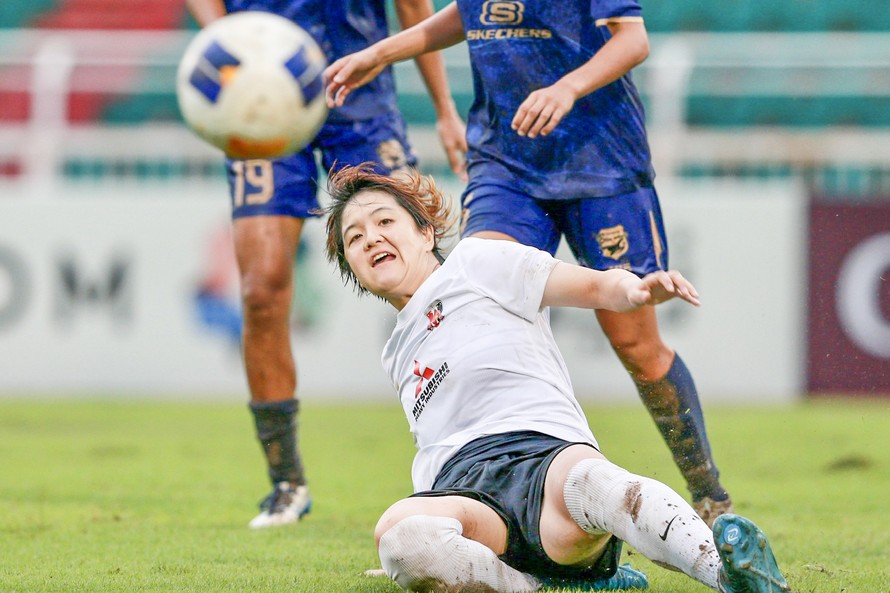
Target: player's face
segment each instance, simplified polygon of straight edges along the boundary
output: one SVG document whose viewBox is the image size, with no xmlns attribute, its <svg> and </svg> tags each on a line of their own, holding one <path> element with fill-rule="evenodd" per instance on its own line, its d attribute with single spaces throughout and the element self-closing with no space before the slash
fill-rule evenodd
<svg viewBox="0 0 890 593">
<path fill-rule="evenodd" d="M 411 214 L 386 192 L 375 190 L 357 193 L 344 209 L 342 219 L 342 234 L 346 261 L 362 286 L 371 292 L 387 300 L 399 310 L 405 305 L 420 285 L 438 264 L 433 252 L 434 240 L 432 229 L 422 230 L 418 228 Z"/>
</svg>

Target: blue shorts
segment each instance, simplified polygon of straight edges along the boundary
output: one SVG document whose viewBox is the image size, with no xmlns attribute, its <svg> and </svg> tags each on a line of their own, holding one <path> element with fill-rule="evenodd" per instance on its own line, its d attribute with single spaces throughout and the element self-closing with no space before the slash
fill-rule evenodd
<svg viewBox="0 0 890 593">
<path fill-rule="evenodd" d="M 315 155 L 317 149 L 320 153 L 322 166 L 325 173 L 335 165 L 356 165 L 366 162 L 376 163 L 378 173 L 389 174 L 396 170 L 416 166 L 416 160 L 407 141 L 404 121 L 398 113 L 390 113 L 373 119 L 353 122 L 327 122 L 310 145 L 296 154 L 275 160 L 259 159 L 239 160 L 225 159 L 232 206 L 232 218 L 263 215 L 279 215 L 300 218 L 314 217 L 319 206 L 317 192 L 319 170 Z"/>
<path fill-rule="evenodd" d="M 471 498 L 486 504 L 499 514 L 507 525 L 508 537 L 507 549 L 500 558 L 513 568 L 540 577 L 586 580 L 612 576 L 616 572 L 623 542 L 613 536 L 595 566 L 584 569 L 557 564 L 547 556 L 541 543 L 539 526 L 544 492 L 544 482 L 548 468 L 558 453 L 575 444 L 536 432 L 519 431 L 477 438 L 461 448 L 444 466 L 437 476 L 431 490 L 414 493 L 415 497 L 459 495 Z"/>
<path fill-rule="evenodd" d="M 502 186 L 482 184 L 462 197 L 462 219 L 461 236 L 468 236 L 481 231 L 498 231 L 511 236 L 522 243 L 555 254 L 563 235 L 580 265 L 597 270 L 616 268 L 626 269 L 640 276 L 659 270 L 668 269 L 668 248 L 658 196 L 653 187 L 641 188 L 633 192 L 614 196 L 569 200 L 546 200 L 536 199 Z"/>
</svg>

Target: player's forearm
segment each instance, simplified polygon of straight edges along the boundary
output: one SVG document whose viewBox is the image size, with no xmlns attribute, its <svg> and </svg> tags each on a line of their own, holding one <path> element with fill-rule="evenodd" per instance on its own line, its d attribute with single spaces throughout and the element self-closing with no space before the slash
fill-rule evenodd
<svg viewBox="0 0 890 593">
<path fill-rule="evenodd" d="M 552 271 L 546 284 L 541 306 L 554 306 L 593 309 L 605 309 L 622 312 L 636 308 L 629 299 L 630 291 L 639 285 L 640 281 L 635 275 L 624 270 L 616 269 L 604 271 L 598 271 L 571 264 L 560 262 Z"/>
<path fill-rule="evenodd" d="M 375 44 L 378 50 L 379 58 L 384 62 L 389 64 L 417 57 L 428 52 L 437 51 L 456 44 L 464 39 L 463 29 L 455 2 L 440 11 L 427 18 L 410 25 L 411 20 L 417 16 L 418 12 L 407 11 L 403 16 L 402 9 L 397 7 L 397 13 L 405 29 L 399 33 Z"/>
<path fill-rule="evenodd" d="M 623 23 L 614 27 L 612 38 L 585 64 L 564 76 L 561 81 L 573 89 L 577 100 L 619 79 L 645 60 L 649 54 L 648 38 L 644 24 L 640 23 Z"/>
<path fill-rule="evenodd" d="M 222 0 L 186 0 L 186 5 L 189 11 L 199 26 L 204 27 L 213 21 L 225 15 L 226 10 Z"/>
</svg>

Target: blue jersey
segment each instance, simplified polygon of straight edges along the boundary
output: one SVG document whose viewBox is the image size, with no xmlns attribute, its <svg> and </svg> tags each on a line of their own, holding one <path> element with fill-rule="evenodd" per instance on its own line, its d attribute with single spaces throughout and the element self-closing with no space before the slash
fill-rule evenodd
<svg viewBox="0 0 890 593">
<path fill-rule="evenodd" d="M 329 63 L 344 56 L 361 50 L 387 37 L 388 29 L 384 0 L 224 0 L 228 12 L 251 10 L 271 12 L 292 20 L 312 35 L 326 55 Z M 330 112 L 329 121 L 348 121 L 363 120 L 397 111 L 394 80 L 391 68 L 387 68 L 370 83 L 351 92 L 343 106 Z"/>
<path fill-rule="evenodd" d="M 605 21 L 618 18 L 641 19 L 641 8 L 636 0 L 575 0 L 567 3 L 548 0 L 456 0 L 469 48 L 476 96 L 468 117 L 468 193 L 482 185 L 501 185 L 539 199 L 570 199 L 618 195 L 653 185 L 653 175 L 641 101 L 629 74 L 577 101 L 571 111 L 548 136 L 520 137 L 510 126 L 517 109 L 532 91 L 549 85 L 585 63 L 610 39 Z"/>
</svg>

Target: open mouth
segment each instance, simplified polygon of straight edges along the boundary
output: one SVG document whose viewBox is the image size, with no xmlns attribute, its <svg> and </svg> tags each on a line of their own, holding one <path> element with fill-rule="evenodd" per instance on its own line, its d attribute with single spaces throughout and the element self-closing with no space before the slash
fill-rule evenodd
<svg viewBox="0 0 890 593">
<path fill-rule="evenodd" d="M 371 263 L 372 268 L 377 266 L 379 264 L 396 259 L 394 255 L 388 252 L 381 252 L 374 256 Z"/>
</svg>

